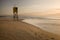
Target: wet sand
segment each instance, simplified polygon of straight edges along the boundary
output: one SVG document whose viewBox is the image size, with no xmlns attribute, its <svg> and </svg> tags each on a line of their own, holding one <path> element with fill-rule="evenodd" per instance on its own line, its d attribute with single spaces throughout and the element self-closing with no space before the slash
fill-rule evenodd
<svg viewBox="0 0 60 40">
<path fill-rule="evenodd" d="M 60 36 L 55 34 L 50 33 L 41 29 L 37 27 L 23 22 L 19 20 L 20 21 L 7 20 L 0 20 L 0 40 L 60 40 Z"/>
</svg>

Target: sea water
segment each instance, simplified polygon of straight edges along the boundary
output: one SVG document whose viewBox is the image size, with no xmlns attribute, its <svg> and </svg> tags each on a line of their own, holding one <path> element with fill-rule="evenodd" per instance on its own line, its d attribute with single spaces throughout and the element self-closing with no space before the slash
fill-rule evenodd
<svg viewBox="0 0 60 40">
<path fill-rule="evenodd" d="M 51 18 L 40 19 L 34 18 L 36 19 L 26 19 L 22 20 L 22 21 L 33 25 L 40 28 L 41 29 L 52 33 L 60 35 L 60 18 L 55 18 L 51 17 Z"/>
</svg>

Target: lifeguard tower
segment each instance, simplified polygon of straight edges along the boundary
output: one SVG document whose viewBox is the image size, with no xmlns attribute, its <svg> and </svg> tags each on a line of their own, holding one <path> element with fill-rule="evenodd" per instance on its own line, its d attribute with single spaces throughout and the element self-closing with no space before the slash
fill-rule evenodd
<svg viewBox="0 0 60 40">
<path fill-rule="evenodd" d="M 13 6 L 13 20 L 18 21 L 19 20 L 18 17 L 18 7 L 17 7 L 20 2 L 18 1 L 14 1 Z"/>
<path fill-rule="evenodd" d="M 13 20 L 18 21 L 18 7 L 13 7 Z"/>
</svg>

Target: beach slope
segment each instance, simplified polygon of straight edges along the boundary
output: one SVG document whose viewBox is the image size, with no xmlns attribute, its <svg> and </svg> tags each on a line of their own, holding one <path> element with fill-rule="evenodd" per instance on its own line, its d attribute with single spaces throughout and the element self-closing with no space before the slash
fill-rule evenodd
<svg viewBox="0 0 60 40">
<path fill-rule="evenodd" d="M 0 40 L 60 40 L 60 36 L 58 35 L 47 32 L 35 26 L 25 23 L 21 21 L 8 21 L 4 20 L 6 21 L 2 20 L 4 21 L 0 20 Z"/>
</svg>

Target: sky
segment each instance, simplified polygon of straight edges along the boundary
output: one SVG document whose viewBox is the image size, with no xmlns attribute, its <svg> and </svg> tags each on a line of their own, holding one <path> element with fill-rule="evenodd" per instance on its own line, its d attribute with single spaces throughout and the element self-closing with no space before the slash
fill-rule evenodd
<svg viewBox="0 0 60 40">
<path fill-rule="evenodd" d="M 11 9 L 15 6 L 19 7 L 18 8 L 18 12 L 21 16 L 21 14 L 28 15 L 26 14 L 34 15 L 34 12 L 36 15 L 38 11 L 39 12 L 41 13 L 38 13 L 38 15 L 42 13 L 41 12 L 45 12 L 46 10 L 53 9 L 60 9 L 60 0 L 0 0 L 0 6 L 1 4 L 0 9 L 0 15 L 13 15 L 13 10 Z M 33 14 L 31 14 L 32 12 Z"/>
</svg>

